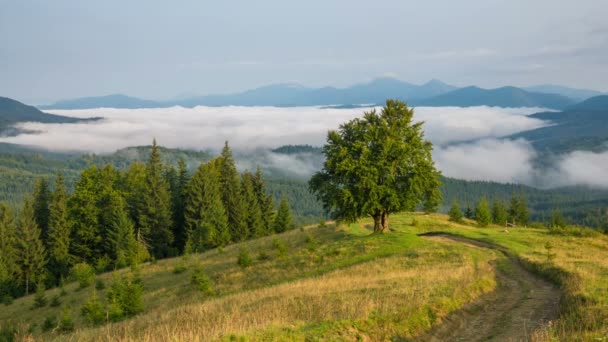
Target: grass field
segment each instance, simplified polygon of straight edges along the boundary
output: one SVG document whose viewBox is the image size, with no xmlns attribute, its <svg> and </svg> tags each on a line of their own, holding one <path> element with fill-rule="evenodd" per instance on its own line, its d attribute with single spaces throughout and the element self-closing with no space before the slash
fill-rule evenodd
<svg viewBox="0 0 608 342">
<path fill-rule="evenodd" d="M 566 294 L 561 304 L 562 317 L 545 336 L 563 339 L 568 336 L 590 339 L 608 334 L 608 240 L 605 236 L 585 237 L 550 235 L 547 230 L 529 229 L 480 228 L 450 223 L 444 215 L 400 214 L 391 216 L 391 232 L 379 235 L 370 233 L 369 221 L 345 226 L 308 227 L 191 256 L 164 260 L 142 266 L 139 273 L 144 285 L 145 312 L 121 322 L 92 326 L 85 323 L 80 314 L 81 305 L 95 292 L 103 299 L 105 290 L 95 290 L 93 286 L 79 290 L 77 284 L 69 284 L 59 306 L 32 309 L 33 296 L 16 300 L 0 309 L 0 324 L 16 328 L 19 337 L 40 340 L 124 340 L 141 341 L 164 340 L 187 341 L 234 340 L 391 340 L 415 337 L 440 324 L 445 317 L 478 298 L 496 289 L 496 271 L 507 261 L 505 255 L 497 250 L 471 248 L 464 245 L 439 243 L 421 238 L 418 233 L 441 231 L 481 240 L 502 246 L 521 259 L 528 268 L 560 284 Z M 68 333 L 42 329 L 44 320 L 50 317 L 59 317 L 64 310 L 71 310 L 75 323 L 75 331 Z M 192 272 L 201 267 L 212 280 L 213 294 L 203 294 L 191 282 Z M 236 264 L 241 249 L 247 249 L 254 261 L 250 267 L 243 268 Z M 107 285 L 114 274 L 108 273 L 96 277 Z M 45 294 L 49 299 L 59 294 L 59 289 L 51 289 Z M 117 273 L 130 273 L 129 269 Z"/>
</svg>

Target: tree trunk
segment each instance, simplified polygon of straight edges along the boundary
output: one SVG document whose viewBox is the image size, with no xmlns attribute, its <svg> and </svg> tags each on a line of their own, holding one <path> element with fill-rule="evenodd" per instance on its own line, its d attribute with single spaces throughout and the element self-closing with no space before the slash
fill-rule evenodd
<svg viewBox="0 0 608 342">
<path fill-rule="evenodd" d="M 388 212 L 384 211 L 383 210 L 381 217 L 381 232 L 383 232 L 388 231 L 389 221 L 389 216 Z"/>
<path fill-rule="evenodd" d="M 381 212 L 380 214 L 379 212 L 373 215 L 372 216 L 372 217 L 374 221 L 374 233 L 377 233 L 382 232 L 381 219 Z"/>
</svg>

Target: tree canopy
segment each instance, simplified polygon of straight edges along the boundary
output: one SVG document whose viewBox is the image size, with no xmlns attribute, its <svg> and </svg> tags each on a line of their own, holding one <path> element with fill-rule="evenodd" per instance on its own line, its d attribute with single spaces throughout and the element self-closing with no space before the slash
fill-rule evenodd
<svg viewBox="0 0 608 342">
<path fill-rule="evenodd" d="M 423 137 L 422 122 L 413 123 L 413 110 L 404 103 L 396 100 L 387 100 L 385 105 L 379 112 L 375 109 L 364 113 L 363 117 L 352 120 L 340 126 L 338 130 L 328 132 L 327 143 L 322 149 L 326 159 L 323 168 L 311 178 L 309 185 L 312 190 L 334 218 L 351 222 L 365 216 L 371 216 L 374 220 L 374 232 L 382 232 L 388 229 L 388 217 L 390 213 L 407 210 L 413 210 L 422 205 L 426 211 L 433 211 L 441 202 L 440 183 L 440 172 L 436 169 L 431 155 L 432 144 Z"/>
</svg>

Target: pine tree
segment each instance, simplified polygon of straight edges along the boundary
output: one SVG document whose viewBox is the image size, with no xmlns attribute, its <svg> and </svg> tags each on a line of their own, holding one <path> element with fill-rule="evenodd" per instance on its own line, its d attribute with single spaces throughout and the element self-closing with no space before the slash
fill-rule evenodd
<svg viewBox="0 0 608 342">
<path fill-rule="evenodd" d="M 476 209 L 475 213 L 477 222 L 480 227 L 485 227 L 489 225 L 491 223 L 492 219 L 490 209 L 486 198 L 485 196 L 481 198 L 481 199 L 476 207 Z"/>
<path fill-rule="evenodd" d="M 82 172 L 80 177 L 76 184 L 75 190 L 68 200 L 68 213 L 71 233 L 70 254 L 75 257 L 74 263 L 83 262 L 93 264 L 98 256 L 99 250 L 102 245 L 102 238 L 99 226 L 99 210 L 98 206 L 99 192 L 99 171 L 95 165 Z"/>
<path fill-rule="evenodd" d="M 249 237 L 259 237 L 264 236 L 267 234 L 262 217 L 262 214 L 254 188 L 254 178 L 252 174 L 246 171 L 242 176 L 242 195 L 246 212 L 247 230 L 249 234 Z"/>
<path fill-rule="evenodd" d="M 17 244 L 19 252 L 18 263 L 21 269 L 25 284 L 25 294 L 28 295 L 31 283 L 39 283 L 43 282 L 44 268 L 47 262 L 45 249 L 40 238 L 41 234 L 40 230 L 35 220 L 33 203 L 31 199 L 26 199 L 18 217 L 17 224 Z"/>
<path fill-rule="evenodd" d="M 220 164 L 220 177 L 222 201 L 226 211 L 228 219 L 228 224 L 232 241 L 238 242 L 247 238 L 248 234 L 247 230 L 246 213 L 244 206 L 240 188 L 240 178 L 238 174 L 232 154 L 227 141 L 221 153 Z"/>
<path fill-rule="evenodd" d="M 160 151 L 154 139 L 149 161 L 146 166 L 146 177 L 145 182 L 146 186 L 143 193 L 143 206 L 142 211 L 139 216 L 140 230 L 145 240 L 149 243 L 152 250 L 152 254 L 157 258 L 163 258 L 171 255 L 171 246 L 174 240 L 172 229 L 173 225 L 171 217 L 171 202 L 168 185 L 163 177 L 163 165 L 161 161 Z"/>
<path fill-rule="evenodd" d="M 286 199 L 282 197 L 277 214 L 275 218 L 273 227 L 274 232 L 279 233 L 285 232 L 290 227 L 291 223 L 291 215 L 289 205 Z"/>
<path fill-rule="evenodd" d="M 519 201 L 518 216 L 518 220 L 521 225 L 526 226 L 528 226 L 527 225 L 529 221 L 529 214 L 527 205 L 527 201 L 523 193 L 520 197 Z"/>
<path fill-rule="evenodd" d="M 453 200 L 451 208 L 449 212 L 449 219 L 450 221 L 459 223 L 462 222 L 462 213 L 458 204 L 457 200 Z"/>
<path fill-rule="evenodd" d="M 492 219 L 493 223 L 498 225 L 505 226 L 506 226 L 508 218 L 508 213 L 505 205 L 503 201 L 499 200 L 494 200 L 492 208 Z"/>
<path fill-rule="evenodd" d="M 49 265 L 51 271 L 57 279 L 67 276 L 71 265 L 70 246 L 70 228 L 68 222 L 67 193 L 63 176 L 60 172 L 56 177 L 55 188 L 51 197 L 49 216 L 49 235 L 48 239 L 49 253 Z"/>
<path fill-rule="evenodd" d="M 111 197 L 114 205 L 111 205 L 111 212 L 108 213 L 108 230 L 106 244 L 106 250 L 112 261 L 115 268 L 121 268 L 126 266 L 135 264 L 137 260 L 138 247 L 135 235 L 135 228 L 126 211 L 123 199 L 115 195 Z"/>
<path fill-rule="evenodd" d="M 266 234 L 270 234 L 273 230 L 274 214 L 274 208 L 273 199 L 271 195 L 267 193 L 266 186 L 263 177 L 261 169 L 258 167 L 254 176 L 253 177 L 253 185 L 260 209 L 263 223 Z"/>
<path fill-rule="evenodd" d="M 145 192 L 146 186 L 146 165 L 140 162 L 134 162 L 127 170 L 124 174 L 121 181 L 121 189 L 125 196 L 128 213 L 136 228 L 140 227 L 139 221 L 140 215 L 143 211 L 144 205 L 144 197 L 141 195 Z"/>
<path fill-rule="evenodd" d="M 230 238 L 227 215 L 222 202 L 220 192 L 219 162 L 216 160 L 200 166 L 188 184 L 186 191 L 184 220 L 187 234 L 186 253 L 196 252 L 200 252 L 213 247 L 225 245 L 230 242 Z"/>
<path fill-rule="evenodd" d="M 189 181 L 189 176 L 186 164 L 183 158 L 179 158 L 177 172 L 173 169 L 176 174 L 171 184 L 172 204 L 172 210 L 174 227 L 173 231 L 175 238 L 175 246 L 181 254 L 184 250 L 186 239 L 186 234 L 184 220 L 184 204 L 186 187 Z"/>
<path fill-rule="evenodd" d="M 33 192 L 34 202 L 33 204 L 34 208 L 34 214 L 35 220 L 37 224 L 41 231 L 41 238 L 45 245 L 48 240 L 49 218 L 49 209 L 50 195 L 49 191 L 48 184 L 45 178 L 39 178 L 36 182 L 34 186 L 34 194 Z"/>
<path fill-rule="evenodd" d="M 467 204 L 467 207 L 465 213 L 465 217 L 468 219 L 474 219 L 475 215 L 475 214 L 470 206 L 470 204 Z"/>
<path fill-rule="evenodd" d="M 549 225 L 549 228 L 562 228 L 566 226 L 566 224 L 562 214 L 561 211 L 557 210 L 553 210 L 551 214 Z"/>
<path fill-rule="evenodd" d="M 513 195 L 511 198 L 508 211 L 508 219 L 513 225 L 517 225 L 519 222 L 519 211 L 521 207 L 519 202 L 519 198 L 517 196 Z"/>
<path fill-rule="evenodd" d="M 17 233 L 12 212 L 8 206 L 4 203 L 0 201 L 0 300 L 6 296 L 14 297 L 14 291 L 18 285 L 17 281 L 20 277 L 20 271 L 18 263 L 19 251 L 17 248 Z"/>
</svg>

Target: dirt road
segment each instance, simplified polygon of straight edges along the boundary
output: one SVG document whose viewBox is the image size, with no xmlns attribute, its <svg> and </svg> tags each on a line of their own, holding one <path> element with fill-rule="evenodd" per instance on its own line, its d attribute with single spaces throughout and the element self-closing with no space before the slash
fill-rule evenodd
<svg viewBox="0 0 608 342">
<path fill-rule="evenodd" d="M 545 326 L 548 322 L 557 318 L 559 301 L 561 294 L 556 287 L 524 269 L 516 260 L 507 257 L 509 261 L 509 267 L 497 269 L 497 281 L 498 285 L 495 291 L 480 298 L 463 309 L 447 317 L 442 324 L 416 340 L 421 341 L 530 341 L 534 331 Z M 464 244 L 473 248 L 500 249 L 493 245 L 474 240 L 456 236 L 441 234 L 435 235 L 425 235 L 424 238 L 448 244 Z"/>
</svg>

